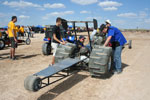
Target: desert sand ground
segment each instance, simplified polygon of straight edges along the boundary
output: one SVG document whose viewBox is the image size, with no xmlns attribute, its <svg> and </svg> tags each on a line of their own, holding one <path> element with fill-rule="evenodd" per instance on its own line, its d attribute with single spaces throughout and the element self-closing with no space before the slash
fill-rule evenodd
<svg viewBox="0 0 150 100">
<path fill-rule="evenodd" d="M 122 74 L 117 75 L 113 75 L 108 78 L 103 79 L 97 78 L 91 78 L 90 73 L 85 71 L 81 71 L 66 78 L 56 83 L 42 89 L 37 92 L 30 92 L 24 89 L 24 79 L 29 75 L 31 75 L 47 67 L 51 60 L 51 56 L 42 56 L 42 47 L 44 34 L 36 34 L 34 38 L 31 39 L 32 41 L 31 45 L 25 45 L 23 44 L 18 47 L 16 53 L 18 60 L 15 61 L 9 60 L 9 47 L 5 48 L 5 49 L 0 51 L 0 100 L 150 100 L 150 43 L 150 33 L 132 33 L 126 32 L 124 34 L 127 40 L 133 40 L 133 48 L 128 50 L 127 46 L 123 51 L 122 56 L 122 63 L 124 68 Z"/>
</svg>

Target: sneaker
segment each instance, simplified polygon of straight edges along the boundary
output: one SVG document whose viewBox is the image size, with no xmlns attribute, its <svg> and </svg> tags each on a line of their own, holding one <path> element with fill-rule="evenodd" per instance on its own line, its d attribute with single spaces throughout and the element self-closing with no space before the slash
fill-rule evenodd
<svg viewBox="0 0 150 100">
<path fill-rule="evenodd" d="M 52 66 L 54 64 L 49 64 L 49 66 Z"/>
<path fill-rule="evenodd" d="M 116 71 L 114 71 L 114 74 L 121 74 L 123 72 L 119 70 Z"/>
<path fill-rule="evenodd" d="M 9 59 L 12 59 L 11 55 L 10 57 L 9 55 Z"/>
<path fill-rule="evenodd" d="M 12 60 L 16 60 L 16 57 L 12 57 Z"/>
</svg>

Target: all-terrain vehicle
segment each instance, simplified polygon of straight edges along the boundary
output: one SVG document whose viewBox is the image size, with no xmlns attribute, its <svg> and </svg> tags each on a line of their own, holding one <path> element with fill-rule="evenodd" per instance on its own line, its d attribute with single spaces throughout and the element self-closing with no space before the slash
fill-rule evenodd
<svg viewBox="0 0 150 100">
<path fill-rule="evenodd" d="M 46 25 L 46 27 L 45 36 L 43 40 L 44 41 L 46 42 L 42 45 L 42 51 L 43 55 L 50 55 L 52 51 L 51 43 L 53 39 L 53 35 L 52 30 L 54 26 L 55 25 Z M 74 43 L 75 41 L 75 36 L 73 36 L 69 34 L 68 35 L 67 29 L 62 28 L 67 26 L 63 26 L 65 25 L 64 22 L 62 26 L 60 26 L 60 33 L 62 36 L 64 41 L 71 42 L 69 43 Z M 66 21 L 63 19 L 62 19 L 62 20 Z"/>
<path fill-rule="evenodd" d="M 7 29 L 6 29 L 2 31 L 0 31 L 0 50 L 4 49 L 7 44 L 9 47 L 10 43 L 10 40 L 7 33 L 6 34 Z M 18 38 L 18 43 L 25 43 L 26 45 L 30 45 L 31 41 L 29 37 L 29 36 L 25 39 L 27 40 L 19 39 Z"/>
</svg>

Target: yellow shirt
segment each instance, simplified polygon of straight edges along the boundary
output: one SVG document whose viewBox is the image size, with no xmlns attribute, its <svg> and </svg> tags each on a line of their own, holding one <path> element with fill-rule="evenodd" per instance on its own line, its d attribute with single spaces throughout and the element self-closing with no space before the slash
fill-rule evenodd
<svg viewBox="0 0 150 100">
<path fill-rule="evenodd" d="M 16 32 L 19 32 L 19 28 L 17 26 L 16 28 Z"/>
<path fill-rule="evenodd" d="M 17 37 L 15 26 L 15 23 L 14 25 L 13 21 L 10 21 L 8 24 L 8 33 L 9 37 L 14 37 L 15 34 L 15 37 Z M 14 31 L 14 35 L 13 35 L 12 31 Z"/>
<path fill-rule="evenodd" d="M 20 27 L 19 31 L 22 33 L 24 33 L 24 28 L 22 27 Z"/>
<path fill-rule="evenodd" d="M 44 29 L 45 32 L 46 30 L 46 28 L 42 28 Z"/>
</svg>

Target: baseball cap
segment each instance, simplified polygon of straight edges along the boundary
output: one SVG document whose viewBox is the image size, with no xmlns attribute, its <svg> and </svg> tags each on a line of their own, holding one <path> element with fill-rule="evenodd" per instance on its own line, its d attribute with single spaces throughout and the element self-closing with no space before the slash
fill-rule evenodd
<svg viewBox="0 0 150 100">
<path fill-rule="evenodd" d="M 106 20 L 105 22 L 109 24 L 111 24 L 110 20 Z"/>
<path fill-rule="evenodd" d="M 103 24 L 100 26 L 100 30 L 102 33 L 103 30 L 106 26 L 107 25 Z"/>
</svg>

